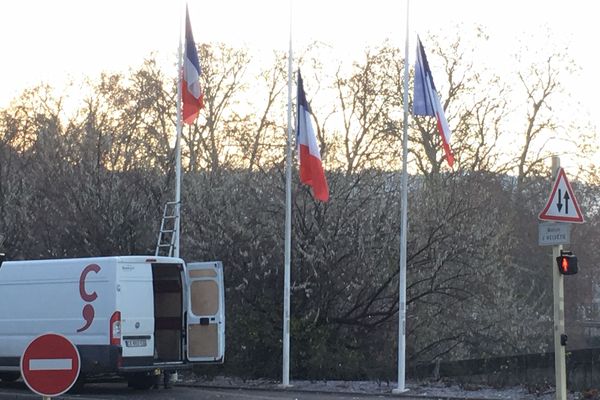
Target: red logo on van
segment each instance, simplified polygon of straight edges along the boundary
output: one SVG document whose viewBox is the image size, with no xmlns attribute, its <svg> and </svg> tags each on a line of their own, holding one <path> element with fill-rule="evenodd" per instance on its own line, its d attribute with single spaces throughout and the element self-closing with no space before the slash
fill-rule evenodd
<svg viewBox="0 0 600 400">
<path fill-rule="evenodd" d="M 84 268 L 80 276 L 79 285 L 79 290 L 81 298 L 86 302 L 90 303 L 97 299 L 98 296 L 96 292 L 88 293 L 85 287 L 85 280 L 88 274 L 93 271 L 93 272 L 97 273 L 102 269 L 96 264 L 90 264 Z M 91 325 L 93 321 L 95 314 L 94 308 L 91 304 L 87 304 L 83 307 L 82 314 L 83 318 L 85 322 L 85 325 L 77 330 L 77 332 L 81 332 L 87 330 Z"/>
</svg>

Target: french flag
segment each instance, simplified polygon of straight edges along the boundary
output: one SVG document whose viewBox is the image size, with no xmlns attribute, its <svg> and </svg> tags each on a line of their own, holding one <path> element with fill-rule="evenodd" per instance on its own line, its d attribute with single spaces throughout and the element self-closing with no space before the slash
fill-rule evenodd
<svg viewBox="0 0 600 400">
<path fill-rule="evenodd" d="M 454 162 L 454 157 L 450 146 L 451 132 L 437 93 L 424 49 L 419 38 L 417 36 L 417 56 L 415 66 L 414 91 L 413 104 L 413 115 L 435 116 L 437 120 L 437 127 L 440 134 L 447 161 L 451 168 Z"/>
<path fill-rule="evenodd" d="M 188 124 L 193 124 L 198 115 L 200 110 L 204 107 L 203 99 L 204 95 L 200 87 L 200 83 L 199 79 L 201 72 L 197 51 L 192 31 L 188 10 L 186 5 L 186 19 L 185 46 L 183 62 L 182 92 L 183 114 L 183 121 Z"/>
<path fill-rule="evenodd" d="M 312 186 L 314 198 L 325 203 L 329 200 L 329 190 L 322 164 L 319 147 L 317 141 L 312 125 L 311 119 L 311 112 L 307 102 L 300 71 L 298 72 L 297 111 L 297 118 L 296 129 L 299 158 L 299 165 L 300 181 L 304 184 Z"/>
</svg>

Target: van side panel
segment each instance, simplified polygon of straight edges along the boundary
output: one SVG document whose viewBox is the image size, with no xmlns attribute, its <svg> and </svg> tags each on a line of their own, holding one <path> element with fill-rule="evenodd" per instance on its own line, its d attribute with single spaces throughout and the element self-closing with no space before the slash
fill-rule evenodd
<svg viewBox="0 0 600 400">
<path fill-rule="evenodd" d="M 188 302 L 189 288 L 184 282 L 185 263 L 181 258 L 145 256 L 113 257 L 24 261 L 4 261 L 0 267 L 0 371 L 19 371 L 19 360 L 27 345 L 37 336 L 51 332 L 62 334 L 71 340 L 78 348 L 81 358 L 81 373 L 88 376 L 107 373 L 128 374 L 151 371 L 155 368 L 172 369 L 184 367 L 185 311 L 189 309 Z M 111 330 L 111 318 L 114 314 L 115 319 Z M 219 323 L 224 324 L 220 314 Z M 157 347 L 156 336 L 160 339 Z"/>
<path fill-rule="evenodd" d="M 0 270 L 0 338 L 0 366 L 3 358 L 19 358 L 27 345 L 38 335 L 49 332 L 60 333 L 67 337 L 77 346 L 109 345 L 109 319 L 116 306 L 116 300 L 114 295 L 116 258 L 86 259 L 51 260 L 4 262 Z"/>
</svg>

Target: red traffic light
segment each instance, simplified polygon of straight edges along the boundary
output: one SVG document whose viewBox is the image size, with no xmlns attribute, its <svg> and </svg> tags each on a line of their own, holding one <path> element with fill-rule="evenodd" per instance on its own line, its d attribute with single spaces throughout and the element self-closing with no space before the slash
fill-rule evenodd
<svg viewBox="0 0 600 400">
<path fill-rule="evenodd" d="M 556 258 L 558 268 L 560 273 L 564 275 L 572 275 L 578 273 L 578 264 L 577 257 L 570 252 L 561 252 L 560 256 Z"/>
</svg>

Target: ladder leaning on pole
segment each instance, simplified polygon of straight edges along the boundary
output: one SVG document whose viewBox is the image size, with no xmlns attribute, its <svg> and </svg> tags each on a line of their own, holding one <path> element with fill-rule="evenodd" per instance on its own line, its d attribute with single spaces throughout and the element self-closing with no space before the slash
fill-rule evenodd
<svg viewBox="0 0 600 400">
<path fill-rule="evenodd" d="M 155 256 L 165 256 L 172 257 L 174 250 L 177 226 L 178 214 L 177 210 L 179 203 L 177 202 L 167 202 L 164 207 L 164 211 L 156 247 Z"/>
</svg>

